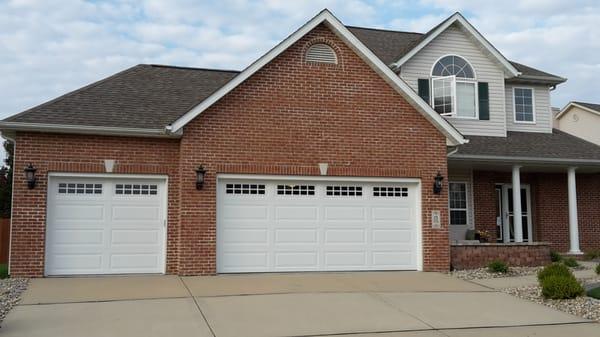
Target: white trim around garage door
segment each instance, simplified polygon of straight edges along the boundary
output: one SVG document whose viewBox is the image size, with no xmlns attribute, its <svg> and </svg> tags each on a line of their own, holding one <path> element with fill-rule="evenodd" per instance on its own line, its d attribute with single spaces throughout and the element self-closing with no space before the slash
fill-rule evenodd
<svg viewBox="0 0 600 337">
<path fill-rule="evenodd" d="M 217 190 L 221 180 L 238 179 L 278 181 L 284 180 L 293 181 L 336 181 L 359 182 L 377 182 L 400 183 L 416 184 L 415 193 L 416 227 L 416 266 L 418 271 L 423 271 L 423 255 L 422 232 L 422 205 L 421 180 L 417 178 L 395 178 L 373 177 L 338 176 L 324 176 L 272 175 L 233 174 L 217 174 Z M 219 215 L 217 214 L 216 217 L 218 220 Z M 217 206 L 217 212 L 219 212 Z"/>
<path fill-rule="evenodd" d="M 48 202 L 50 190 L 50 182 L 52 178 L 61 178 L 65 177 L 82 178 L 123 179 L 129 178 L 138 179 L 150 179 L 161 180 L 164 184 L 164 193 L 163 197 L 164 211 L 164 224 L 163 247 L 163 265 L 160 273 L 166 274 L 168 234 L 169 226 L 168 220 L 169 216 L 168 210 L 169 180 L 167 175 L 135 174 L 120 174 L 98 173 L 80 173 L 58 172 L 49 172 L 47 179 L 46 202 L 46 219 L 48 219 Z M 47 264 L 46 250 L 47 252 L 47 238 L 48 232 L 45 228 L 44 247 L 45 252 L 44 257 L 44 264 Z M 47 276 L 46 266 L 44 266 L 44 275 Z"/>
</svg>

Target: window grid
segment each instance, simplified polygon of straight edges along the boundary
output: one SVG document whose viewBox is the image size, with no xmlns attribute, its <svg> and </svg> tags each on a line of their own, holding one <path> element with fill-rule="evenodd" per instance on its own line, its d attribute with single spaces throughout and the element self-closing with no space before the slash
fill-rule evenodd
<svg viewBox="0 0 600 337">
<path fill-rule="evenodd" d="M 245 195 L 252 194 L 257 195 L 257 194 L 261 195 L 265 195 L 265 184 L 226 184 L 226 194 L 241 194 Z"/>
<path fill-rule="evenodd" d="M 360 186 L 339 186 L 329 185 L 331 186 L 326 186 L 326 195 L 329 196 L 362 196 L 362 187 Z"/>
<path fill-rule="evenodd" d="M 157 195 L 157 185 L 153 184 L 115 184 L 115 193 L 118 195 Z"/>
<path fill-rule="evenodd" d="M 529 88 L 514 88 L 514 98 L 515 120 L 518 122 L 534 122 L 533 96 L 533 90 Z"/>
<path fill-rule="evenodd" d="M 384 187 L 373 187 L 373 196 L 378 197 L 408 197 L 408 188 L 406 187 L 389 187 L 382 186 Z"/>
<path fill-rule="evenodd" d="M 467 225 L 467 188 L 466 183 L 450 182 L 449 185 L 449 198 L 450 220 L 450 225 Z"/>
<path fill-rule="evenodd" d="M 61 194 L 102 194 L 102 184 L 82 183 L 59 183 L 58 188 L 58 193 Z"/>
<path fill-rule="evenodd" d="M 315 195 L 315 186 L 313 185 L 277 185 L 277 194 L 280 195 Z"/>
</svg>

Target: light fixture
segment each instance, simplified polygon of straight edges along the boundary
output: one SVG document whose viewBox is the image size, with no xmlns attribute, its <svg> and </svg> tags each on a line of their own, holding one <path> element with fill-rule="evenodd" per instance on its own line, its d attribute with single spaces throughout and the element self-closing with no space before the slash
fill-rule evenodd
<svg viewBox="0 0 600 337">
<path fill-rule="evenodd" d="M 444 178 L 439 171 L 438 172 L 435 178 L 434 177 L 435 182 L 434 180 L 433 190 L 434 194 L 440 194 L 442 190 L 442 182 Z"/>
<path fill-rule="evenodd" d="M 25 176 L 28 186 L 29 189 L 33 189 L 35 187 L 36 183 L 36 179 L 35 174 L 37 170 L 31 163 L 24 169 L 25 175 Z"/>
<path fill-rule="evenodd" d="M 196 188 L 197 190 L 201 190 L 203 186 L 204 182 L 205 175 L 206 171 L 202 165 L 201 165 L 195 170 L 196 174 Z"/>
</svg>

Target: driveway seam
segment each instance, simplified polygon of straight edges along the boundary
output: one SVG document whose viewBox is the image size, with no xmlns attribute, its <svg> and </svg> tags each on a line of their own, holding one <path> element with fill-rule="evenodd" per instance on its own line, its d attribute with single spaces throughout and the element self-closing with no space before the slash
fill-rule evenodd
<svg viewBox="0 0 600 337">
<path fill-rule="evenodd" d="M 20 303 L 16 306 L 36 306 L 53 305 L 74 304 L 97 303 L 125 302 L 130 301 L 130 302 L 137 301 L 146 301 L 159 300 L 166 299 L 164 300 L 177 299 L 182 299 L 189 298 L 189 296 L 178 296 L 174 297 L 166 297 L 144 298 L 118 299 L 96 300 L 68 301 L 70 302 L 55 302 L 33 303 Z"/>
<path fill-rule="evenodd" d="M 188 293 L 191 297 L 195 304 L 204 321 L 207 326 L 213 337 L 217 337 L 213 329 L 208 321 L 199 304 L 197 301 L 196 297 L 194 297 L 191 291 L 187 285 L 183 280 L 181 277 L 178 277 L 180 281 L 186 289 Z"/>
<path fill-rule="evenodd" d="M 437 330 L 436 328 L 427 322 L 416 316 L 399 308 L 386 300 L 376 292 L 368 292 L 367 294 L 375 299 L 376 299 L 395 310 L 402 313 L 407 315 L 419 321 L 427 326 L 431 328 L 431 330 Z"/>
</svg>

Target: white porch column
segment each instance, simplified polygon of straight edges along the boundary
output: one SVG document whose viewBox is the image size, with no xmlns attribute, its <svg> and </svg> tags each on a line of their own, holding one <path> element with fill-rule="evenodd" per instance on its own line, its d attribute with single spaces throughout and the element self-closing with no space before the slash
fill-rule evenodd
<svg viewBox="0 0 600 337">
<path fill-rule="evenodd" d="M 522 220 L 521 197 L 520 169 L 520 166 L 514 165 L 512 169 L 512 187 L 513 209 L 513 220 L 514 236 L 515 242 L 523 242 Z"/>
<path fill-rule="evenodd" d="M 571 254 L 583 254 L 580 250 L 579 243 L 579 235 L 578 222 L 577 205 L 576 180 L 575 167 L 570 167 L 568 170 L 568 196 L 569 218 L 570 251 L 568 252 Z"/>
</svg>

